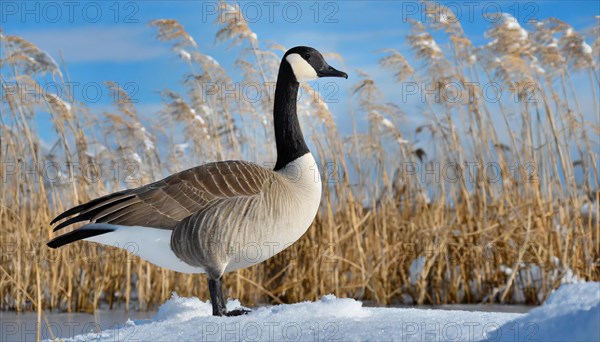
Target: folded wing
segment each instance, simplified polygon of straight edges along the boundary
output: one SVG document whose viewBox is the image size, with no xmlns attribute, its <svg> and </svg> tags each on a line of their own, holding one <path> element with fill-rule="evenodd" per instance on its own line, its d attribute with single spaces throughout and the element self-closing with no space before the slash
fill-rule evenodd
<svg viewBox="0 0 600 342">
<path fill-rule="evenodd" d="M 164 179 L 138 188 L 113 193 L 77 206 L 56 217 L 50 224 L 54 224 L 61 220 L 66 219 L 55 227 L 56 231 L 78 222 L 101 223 L 118 226 L 137 226 L 173 230 L 181 221 L 208 206 L 219 199 L 251 196 L 261 192 L 267 183 L 275 177 L 272 171 L 252 163 L 241 161 L 228 161 L 207 164 L 180 172 Z M 91 231 L 84 226 L 76 231 L 71 232 L 53 239 L 48 245 L 55 248 L 87 237 L 92 234 L 97 235 L 108 231 Z M 81 228 L 85 230 L 78 233 Z"/>
</svg>

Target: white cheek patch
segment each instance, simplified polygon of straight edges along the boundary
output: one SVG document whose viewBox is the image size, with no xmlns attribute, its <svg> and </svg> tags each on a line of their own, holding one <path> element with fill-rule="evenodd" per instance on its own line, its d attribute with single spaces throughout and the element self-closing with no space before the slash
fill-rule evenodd
<svg viewBox="0 0 600 342">
<path fill-rule="evenodd" d="M 286 60 L 291 66 L 297 81 L 300 82 L 305 82 L 317 79 L 318 78 L 317 73 L 313 67 L 305 60 L 298 54 L 293 54 L 287 55 Z"/>
</svg>

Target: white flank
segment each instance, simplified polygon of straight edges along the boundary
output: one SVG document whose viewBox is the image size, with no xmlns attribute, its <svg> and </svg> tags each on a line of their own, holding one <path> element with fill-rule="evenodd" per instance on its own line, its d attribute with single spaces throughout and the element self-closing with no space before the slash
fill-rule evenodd
<svg viewBox="0 0 600 342">
<path fill-rule="evenodd" d="M 123 226 L 100 223 L 91 223 L 80 229 L 114 229 L 113 232 L 107 233 L 84 239 L 84 240 L 120 248 L 128 251 L 133 255 L 138 256 L 158 266 L 179 272 L 186 273 L 205 273 L 204 269 L 192 266 L 180 260 L 172 251 L 170 247 L 170 243 L 172 231 L 170 230 L 138 226 Z"/>
<path fill-rule="evenodd" d="M 314 80 L 318 78 L 317 72 L 315 70 L 310 64 L 299 55 L 294 53 L 287 56 L 286 61 L 290 64 L 292 68 L 297 81 L 300 82 L 305 82 Z"/>
</svg>

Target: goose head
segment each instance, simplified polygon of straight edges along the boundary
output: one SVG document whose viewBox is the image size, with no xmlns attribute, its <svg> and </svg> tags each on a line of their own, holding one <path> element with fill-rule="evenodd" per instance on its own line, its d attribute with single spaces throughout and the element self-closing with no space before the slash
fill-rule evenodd
<svg viewBox="0 0 600 342">
<path fill-rule="evenodd" d="M 303 46 L 298 46 L 287 51 L 283 59 L 284 63 L 289 64 L 297 82 L 305 82 L 315 80 L 324 77 L 339 77 L 348 78 L 347 74 L 332 67 L 327 63 L 320 52 L 314 48 Z"/>
</svg>

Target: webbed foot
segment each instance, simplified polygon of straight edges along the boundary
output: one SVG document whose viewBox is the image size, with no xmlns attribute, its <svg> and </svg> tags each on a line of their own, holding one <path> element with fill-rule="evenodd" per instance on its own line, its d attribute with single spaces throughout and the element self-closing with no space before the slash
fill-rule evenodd
<svg viewBox="0 0 600 342">
<path fill-rule="evenodd" d="M 226 314 L 226 316 L 230 317 L 237 316 L 245 315 L 251 312 L 251 310 L 243 309 L 234 309 L 236 310 L 228 311 Z"/>
</svg>

